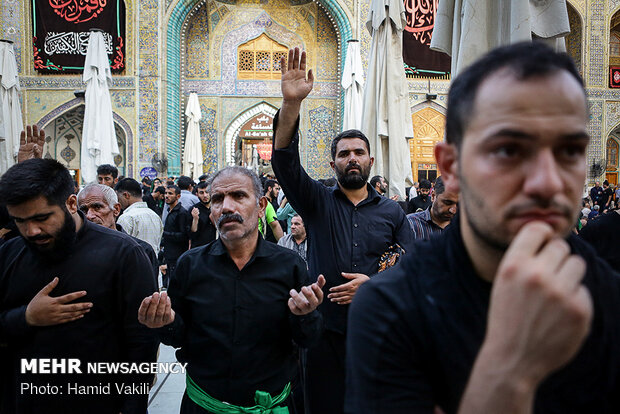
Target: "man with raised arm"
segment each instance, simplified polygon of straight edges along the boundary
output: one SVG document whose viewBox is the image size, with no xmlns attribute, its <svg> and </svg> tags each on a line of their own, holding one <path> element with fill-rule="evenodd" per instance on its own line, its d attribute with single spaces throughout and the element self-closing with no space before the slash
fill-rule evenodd
<svg viewBox="0 0 620 414">
<path fill-rule="evenodd" d="M 312 89 L 314 77 L 311 70 L 306 74 L 306 53 L 296 48 L 289 51 L 288 60 L 281 59 L 282 75 L 281 84 L 283 99 L 281 108 L 274 118 L 274 150 L 271 165 L 291 205 L 301 216 L 308 230 L 309 269 L 311 280 L 323 273 L 329 290 L 328 299 L 319 308 L 325 319 L 326 329 L 319 343 L 308 350 L 307 367 L 307 390 L 312 414 L 336 414 L 343 413 L 345 340 L 348 307 L 360 286 L 379 270 L 379 261 L 384 252 L 397 243 L 408 252 L 413 242 L 413 234 L 403 211 L 397 203 L 378 194 L 367 182 L 374 159 L 370 154 L 369 141 L 360 130 L 343 131 L 332 140 L 330 165 L 338 180 L 334 187 L 328 188 L 309 177 L 301 165 L 299 154 L 299 117 L 301 105 Z"/>
<path fill-rule="evenodd" d="M 459 213 L 443 233 L 426 243 L 421 243 L 394 268 L 362 287 L 352 307 L 349 322 L 346 412 L 352 414 L 458 413 L 465 414 L 498 413 L 620 413 L 620 276 L 598 257 L 592 248 L 571 233 L 580 208 L 582 187 L 586 176 L 586 152 L 588 145 L 586 97 L 579 73 L 567 55 L 557 53 L 538 42 L 515 44 L 494 50 L 460 74 L 450 88 L 446 121 L 446 141 L 436 145 L 435 154 L 447 191 L 459 193 Z"/>
<path fill-rule="evenodd" d="M 181 414 L 220 413 L 289 413 L 297 384 L 295 376 L 297 371 L 293 342 L 302 347 L 309 346 L 319 337 L 322 327 L 322 319 L 316 308 L 322 302 L 324 278 L 320 276 L 316 283 L 309 284 L 305 264 L 295 252 L 265 241 L 258 233 L 258 221 L 263 214 L 267 201 L 262 195 L 260 180 L 252 171 L 242 167 L 227 167 L 213 175 L 209 183 L 211 199 L 211 219 L 218 229 L 220 238 L 204 246 L 189 250 L 180 257 L 167 293 L 156 293 L 144 299 L 139 311 L 139 321 L 152 328 L 160 328 L 161 341 L 178 348 L 177 359 L 187 363 L 187 385 L 181 408 Z"/>
</svg>

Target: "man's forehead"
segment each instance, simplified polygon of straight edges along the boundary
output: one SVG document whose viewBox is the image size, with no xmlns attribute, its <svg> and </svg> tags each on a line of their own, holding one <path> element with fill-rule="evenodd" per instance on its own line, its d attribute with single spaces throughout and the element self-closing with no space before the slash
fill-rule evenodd
<svg viewBox="0 0 620 414">
<path fill-rule="evenodd" d="M 354 150 L 362 148 L 362 149 L 366 150 L 367 148 L 365 141 L 361 138 L 357 137 L 347 137 L 341 139 L 337 144 L 336 148 L 337 152 L 344 150 Z"/>
<path fill-rule="evenodd" d="M 227 193 L 233 191 L 244 191 L 248 192 L 252 191 L 253 184 L 251 178 L 242 173 L 226 173 L 215 178 L 211 184 L 211 193 Z"/>
<path fill-rule="evenodd" d="M 24 218 L 36 215 L 40 215 L 53 213 L 55 209 L 60 209 L 60 206 L 49 202 L 49 200 L 43 196 L 39 196 L 16 205 L 7 205 L 7 210 L 10 216 L 14 218 Z"/>
</svg>

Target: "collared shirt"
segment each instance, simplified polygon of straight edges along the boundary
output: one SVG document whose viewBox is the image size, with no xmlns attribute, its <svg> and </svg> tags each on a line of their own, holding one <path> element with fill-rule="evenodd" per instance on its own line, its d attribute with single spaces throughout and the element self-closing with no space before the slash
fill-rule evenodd
<svg viewBox="0 0 620 414">
<path fill-rule="evenodd" d="M 15 371 L 16 387 L 9 395 L 17 397 L 20 409 L 13 412 L 43 412 L 47 414 L 82 413 L 145 413 L 147 404 L 147 395 L 116 395 L 115 383 L 134 383 L 150 382 L 150 376 L 86 374 L 87 362 L 156 362 L 156 333 L 138 322 L 137 313 L 141 301 L 156 290 L 150 263 L 142 249 L 127 235 L 87 221 L 80 211 L 83 222 L 70 253 L 54 262 L 45 261 L 19 237 L 4 244 L 0 249 L 0 341 L 8 341 L 8 348 L 2 348 L 4 356 L 9 355 L 18 368 L 20 358 L 75 358 L 80 359 L 82 374 L 32 374 Z M 29 301 L 56 276 L 60 279 L 50 295 L 55 297 L 83 290 L 88 294 L 74 302 L 93 302 L 93 307 L 83 317 L 75 321 L 52 326 L 34 327 L 26 324 L 25 311 Z M 111 395 L 93 394 L 67 397 L 67 383 L 86 385 L 111 384 Z M 32 383 L 38 386 L 62 386 L 64 395 L 37 395 L 20 392 L 19 383 Z M 2 369 L 13 369 L 6 366 Z"/>
<path fill-rule="evenodd" d="M 155 282 L 156 286 L 158 286 L 159 267 L 159 263 L 157 254 L 149 243 L 145 241 L 133 236 L 129 236 L 141 247 L 151 263 L 153 271 L 152 277 Z M 127 234 L 123 228 L 120 224 L 116 223 L 116 229 L 122 233 Z"/>
<path fill-rule="evenodd" d="M 416 213 L 408 214 L 407 217 L 414 235 L 414 239 L 419 240 L 430 240 L 432 233 L 440 233 L 445 230 L 431 220 L 430 208 L 423 211 Z"/>
<path fill-rule="evenodd" d="M 409 214 L 419 212 L 419 210 L 425 210 L 429 208 L 432 204 L 431 194 L 423 196 L 424 195 L 419 195 L 415 197 L 410 199 L 407 207 L 407 211 Z"/>
<path fill-rule="evenodd" d="M 413 236 L 404 212 L 396 202 L 381 196 L 367 183 L 368 197 L 355 206 L 337 186 L 329 188 L 310 178 L 301 165 L 298 151 L 299 137 L 297 129 L 289 147 L 273 151 L 272 166 L 289 202 L 304 220 L 309 240 L 309 273 L 313 281 L 322 273 L 326 279 L 325 291 L 332 287 L 346 283 L 350 280 L 342 277 L 341 272 L 360 273 L 371 276 L 377 273 L 381 255 L 397 242 L 408 253 L 413 245 Z M 327 329 L 342 333 L 346 332 L 346 324 L 348 305 L 339 305 L 327 299 L 319 307 L 323 314 Z M 274 119 L 274 131 L 277 126 L 278 113 Z"/>
<path fill-rule="evenodd" d="M 181 190 L 181 192 L 179 202 L 183 207 L 185 210 L 190 211 L 193 206 L 200 201 L 198 197 L 187 190 Z"/>
<path fill-rule="evenodd" d="M 122 226 L 123 230 L 129 235 L 137 238 L 149 243 L 156 253 L 159 251 L 163 229 L 163 224 L 159 216 L 148 207 L 146 202 L 135 202 L 126 208 L 121 216 L 118 218 L 117 223 Z"/>
<path fill-rule="evenodd" d="M 447 414 L 456 413 L 475 361 L 485 337 L 492 284 L 477 276 L 463 243 L 457 214 L 443 233 L 427 242 L 416 244 L 416 250 L 404 256 L 400 263 L 362 286 L 357 293 L 350 312 L 347 354 L 347 377 L 346 414 L 378 414 L 433 413 L 438 405 Z M 593 249 L 575 235 L 568 237 L 572 252 L 582 257 L 587 262 L 587 270 L 582 282 L 592 295 L 594 312 L 588 336 L 574 359 L 551 375 L 538 387 L 532 412 L 541 413 L 620 413 L 620 288 L 620 276 L 598 257 Z"/>
<path fill-rule="evenodd" d="M 191 248 L 193 248 L 205 245 L 216 239 L 217 231 L 210 218 L 210 208 L 206 207 L 201 201 L 193 206 L 189 211 L 190 215 L 190 230 Z M 193 220 L 193 216 L 191 216 L 191 211 L 196 207 L 199 211 L 199 216 L 197 230 L 196 232 L 191 232 L 191 224 Z"/>
<path fill-rule="evenodd" d="M 273 395 L 278 395 L 297 372 L 293 341 L 304 347 L 311 345 L 321 334 L 321 318 L 317 310 L 300 318 L 292 314 L 287 305 L 290 289 L 299 289 L 309 283 L 305 265 L 296 253 L 258 238 L 257 248 L 248 263 L 239 271 L 220 239 L 201 247 L 189 250 L 179 259 L 177 268 L 171 279 L 168 291 L 175 314 L 175 321 L 170 325 L 160 329 L 162 342 L 180 348 L 177 352 L 177 360 L 188 363 L 187 369 L 190 376 L 202 389 L 216 399 L 243 406 L 253 406 L 255 390 L 266 391 Z"/>
<path fill-rule="evenodd" d="M 303 259 L 307 267 L 307 237 L 301 243 L 297 243 L 292 234 L 289 233 L 280 239 L 277 244 L 283 247 L 290 249 L 294 251 Z"/>
</svg>

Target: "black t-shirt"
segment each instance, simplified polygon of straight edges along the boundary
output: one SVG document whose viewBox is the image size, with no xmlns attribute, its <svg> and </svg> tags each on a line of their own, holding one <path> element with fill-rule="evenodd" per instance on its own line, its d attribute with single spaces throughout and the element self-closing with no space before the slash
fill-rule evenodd
<svg viewBox="0 0 620 414">
<path fill-rule="evenodd" d="M 595 220 L 591 220 L 581 231 L 578 235 L 592 245 L 599 255 L 609 263 L 613 269 L 620 272 L 620 215 L 615 211 L 603 215 L 599 215 Z"/>
<path fill-rule="evenodd" d="M 490 296 L 492 285 L 477 276 L 462 241 L 457 217 L 455 223 L 429 242 L 418 243 L 412 254 L 406 254 L 398 265 L 384 272 L 362 286 L 356 295 L 350 311 L 347 353 L 347 381 L 346 414 L 391 414 L 434 413 L 434 406 L 440 406 L 446 414 L 457 412 L 460 401 L 485 335 Z M 547 378 L 537 390 L 534 405 L 534 413 L 620 413 L 620 276 L 595 254 L 591 248 L 576 236 L 570 236 L 569 242 L 573 250 L 584 258 L 588 265 L 583 282 L 593 296 L 594 310 L 591 331 L 578 354 L 570 363 Z"/>
<path fill-rule="evenodd" d="M 71 253 L 57 262 L 42 261 L 34 251 L 27 247 L 21 237 L 14 239 L 0 247 L 0 340 L 8 345 L 2 352 L 10 357 L 13 366 L 2 366 L 1 370 L 12 369 L 16 383 L 11 394 L 17 396 L 17 408 L 9 413 L 41 413 L 51 414 L 84 413 L 145 413 L 148 395 L 129 395 L 117 396 L 114 383 L 139 384 L 151 381 L 150 375 L 99 375 L 86 373 L 87 362 L 152 362 L 156 360 L 157 343 L 155 333 L 137 321 L 137 312 L 141 301 L 156 290 L 150 262 L 140 246 L 127 235 L 86 221 L 82 215 L 83 222 Z M 88 294 L 75 302 L 91 301 L 94 307 L 82 318 L 72 322 L 52 326 L 34 327 L 26 324 L 25 311 L 27 303 L 55 277 L 59 278 L 58 284 L 50 295 L 54 297 L 77 291 L 85 290 Z M 20 374 L 20 358 L 79 358 L 83 374 Z M 83 385 L 111 384 L 111 395 L 68 395 L 67 383 Z M 63 395 L 35 395 L 20 392 L 20 383 L 47 384 L 62 387 Z"/>
<path fill-rule="evenodd" d="M 210 218 L 210 209 L 201 202 L 194 204 L 189 211 L 190 215 L 190 232 L 191 247 L 193 248 L 205 245 L 216 239 L 216 229 Z M 193 216 L 191 216 L 191 212 L 194 208 L 198 208 L 199 212 L 198 226 L 196 232 L 191 232 L 191 224 L 193 220 Z"/>
<path fill-rule="evenodd" d="M 419 195 L 410 200 L 408 205 L 407 214 L 418 212 L 417 211 L 421 210 L 423 211 L 428 209 L 432 205 L 431 194 L 425 196 Z"/>
</svg>

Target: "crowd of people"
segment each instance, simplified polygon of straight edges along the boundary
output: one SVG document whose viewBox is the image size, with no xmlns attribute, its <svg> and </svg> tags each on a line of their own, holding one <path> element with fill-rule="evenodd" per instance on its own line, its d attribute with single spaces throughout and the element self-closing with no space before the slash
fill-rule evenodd
<svg viewBox="0 0 620 414">
<path fill-rule="evenodd" d="M 346 130 L 332 139 L 330 164 L 336 179 L 315 180 L 306 173 L 299 156 L 299 110 L 313 87 L 313 71 L 307 70 L 305 52 L 293 48 L 282 62 L 282 106 L 274 118 L 273 175 L 260 177 L 242 166 L 228 166 L 196 182 L 186 176 L 137 180 L 119 176 L 115 166 L 100 165 L 96 182 L 77 189 L 67 169 L 57 161 L 41 158 L 43 132 L 31 126 L 22 135 L 20 162 L 0 177 L 0 202 L 4 204 L 0 252 L 0 413 L 146 413 L 148 389 L 154 379 L 146 373 L 80 375 L 36 373 L 23 369 L 23 360 L 68 358 L 83 361 L 155 362 L 159 342 L 175 347 L 178 361 L 188 365 L 180 413 L 364 414 L 433 413 L 616 413 L 620 411 L 620 230 L 619 189 L 597 183 L 584 200 L 581 189 L 586 178 L 587 110 L 582 80 L 570 59 L 536 42 L 503 47 L 491 52 L 456 78 L 450 88 L 445 141 L 434 148 L 441 176 L 409 188 L 407 200 L 389 199 L 385 177 L 369 175 L 374 162 L 368 138 L 359 130 Z M 147 393 L 95 393 L 101 383 L 146 384 Z M 70 382 L 92 387 L 85 394 L 68 396 L 61 391 Z M 31 390 L 60 386 L 61 393 L 24 392 L 23 383 Z"/>
</svg>

